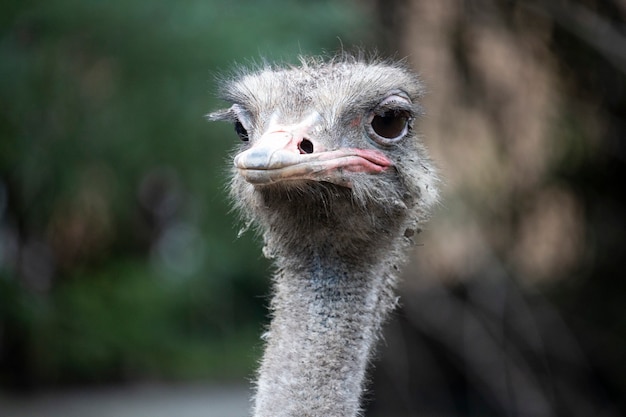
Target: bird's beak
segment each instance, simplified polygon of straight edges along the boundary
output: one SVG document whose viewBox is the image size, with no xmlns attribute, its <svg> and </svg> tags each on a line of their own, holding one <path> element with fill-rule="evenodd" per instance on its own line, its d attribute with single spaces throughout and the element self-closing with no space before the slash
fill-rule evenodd
<svg viewBox="0 0 626 417">
<path fill-rule="evenodd" d="M 378 174 L 393 164 L 381 151 L 373 149 L 343 148 L 331 151 L 327 151 L 312 139 L 306 138 L 302 135 L 285 130 L 275 130 L 265 134 L 260 138 L 248 149 L 235 157 L 234 164 L 242 176 L 249 182 L 256 185 L 265 185 L 278 182 L 292 180 L 307 180 L 324 181 L 347 187 L 351 187 L 350 173 L 361 173 Z"/>
</svg>

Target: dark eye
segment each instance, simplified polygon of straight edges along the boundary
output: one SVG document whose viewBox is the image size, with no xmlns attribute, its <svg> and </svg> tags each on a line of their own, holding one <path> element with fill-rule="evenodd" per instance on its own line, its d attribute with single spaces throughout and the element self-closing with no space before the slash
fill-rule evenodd
<svg viewBox="0 0 626 417">
<path fill-rule="evenodd" d="M 410 119 L 410 115 L 408 111 L 404 110 L 397 110 L 391 109 L 385 111 L 381 114 L 375 114 L 370 123 L 371 129 L 375 134 L 384 139 L 397 139 L 405 135 L 407 132 Z"/>
<path fill-rule="evenodd" d="M 247 142 L 249 139 L 248 133 L 241 122 L 240 121 L 236 121 L 234 125 L 234 128 L 236 133 L 242 141 Z"/>
</svg>

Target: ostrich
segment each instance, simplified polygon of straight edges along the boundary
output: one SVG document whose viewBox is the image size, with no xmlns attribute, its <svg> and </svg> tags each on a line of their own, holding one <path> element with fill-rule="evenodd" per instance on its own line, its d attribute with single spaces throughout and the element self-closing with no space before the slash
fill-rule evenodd
<svg viewBox="0 0 626 417">
<path fill-rule="evenodd" d="M 255 417 L 306 416 L 356 416 L 361 411 L 360 402 L 364 390 L 367 365 L 384 320 L 397 303 L 394 288 L 401 265 L 414 235 L 426 219 L 430 208 L 437 199 L 437 177 L 426 153 L 415 132 L 415 121 L 422 112 L 418 102 L 423 90 L 418 78 L 402 63 L 348 56 L 329 59 L 302 58 L 298 66 L 265 67 L 240 71 L 238 76 L 223 83 L 220 96 L 232 106 L 209 115 L 209 119 L 232 122 L 241 142 L 234 159 L 230 192 L 235 204 L 246 221 L 255 223 L 264 238 L 264 254 L 274 260 L 273 296 L 270 306 L 272 319 L 264 338 L 266 345 L 255 386 L 253 413 Z"/>
</svg>

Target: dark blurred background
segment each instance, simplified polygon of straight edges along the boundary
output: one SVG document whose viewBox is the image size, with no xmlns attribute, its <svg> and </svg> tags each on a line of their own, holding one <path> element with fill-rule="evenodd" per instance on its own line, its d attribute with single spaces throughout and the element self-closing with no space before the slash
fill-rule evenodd
<svg viewBox="0 0 626 417">
<path fill-rule="evenodd" d="M 402 306 L 390 321 L 376 357 L 366 416 L 622 416 L 626 391 L 625 223 L 626 103 L 626 1 L 618 0 L 497 1 L 493 0 L 246 1 L 80 0 L 32 1 L 7 0 L 0 5 L 0 392 L 9 398 L 71 388 L 125 386 L 142 382 L 247 384 L 263 347 L 259 339 L 266 316 L 270 268 L 253 233 L 244 233 L 227 200 L 225 188 L 230 149 L 237 140 L 231 126 L 207 123 L 203 115 L 224 105 L 215 98 L 215 81 L 239 64 L 269 61 L 296 62 L 298 54 L 330 54 L 341 49 L 376 49 L 384 56 L 406 57 L 429 87 L 420 131 L 443 176 L 443 201 L 420 237 L 400 288 Z"/>
</svg>

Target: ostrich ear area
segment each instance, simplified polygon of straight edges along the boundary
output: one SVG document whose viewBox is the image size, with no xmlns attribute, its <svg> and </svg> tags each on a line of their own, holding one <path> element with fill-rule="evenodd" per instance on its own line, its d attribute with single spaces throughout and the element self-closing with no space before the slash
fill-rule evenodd
<svg viewBox="0 0 626 417">
<path fill-rule="evenodd" d="M 267 147 L 253 147 L 235 156 L 234 165 L 246 181 L 256 185 L 265 185 L 283 181 L 300 180 L 307 180 L 324 181 L 351 188 L 351 183 L 349 173 L 363 173 L 376 174 L 384 171 L 393 164 L 381 151 L 370 149 L 347 148 L 331 151 L 312 153 L 297 153 L 290 150 Z"/>
</svg>

